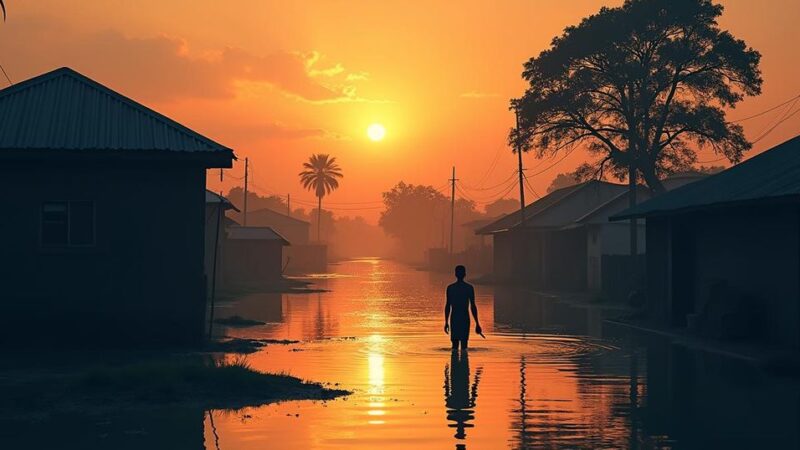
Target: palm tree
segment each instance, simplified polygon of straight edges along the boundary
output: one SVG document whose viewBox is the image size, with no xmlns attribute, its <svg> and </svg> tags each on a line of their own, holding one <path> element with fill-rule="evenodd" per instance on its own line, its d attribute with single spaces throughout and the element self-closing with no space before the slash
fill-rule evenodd
<svg viewBox="0 0 800 450">
<path fill-rule="evenodd" d="M 331 157 L 327 154 L 314 154 L 303 165 L 304 169 L 299 175 L 304 188 L 308 190 L 313 190 L 318 199 L 318 206 L 317 241 L 320 242 L 321 205 L 323 197 L 339 187 L 339 183 L 337 179 L 343 177 L 341 169 L 336 162 L 336 157 Z"/>
</svg>

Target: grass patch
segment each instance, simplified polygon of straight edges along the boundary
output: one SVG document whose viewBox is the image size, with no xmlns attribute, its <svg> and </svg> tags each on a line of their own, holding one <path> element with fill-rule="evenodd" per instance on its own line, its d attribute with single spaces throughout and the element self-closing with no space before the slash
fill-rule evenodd
<svg viewBox="0 0 800 450">
<path fill-rule="evenodd" d="M 221 318 L 214 320 L 215 323 L 229 326 L 238 327 L 246 327 L 264 325 L 265 322 L 244 318 L 237 315 L 226 317 L 227 318 Z"/>
<path fill-rule="evenodd" d="M 266 345 L 275 344 L 285 345 L 298 343 L 300 341 L 292 340 L 262 339 L 232 338 L 221 340 L 215 340 L 207 343 L 204 348 L 205 351 L 215 353 L 230 353 L 247 354 L 254 353 Z"/>
<path fill-rule="evenodd" d="M 95 409 L 115 409 L 172 404 L 195 405 L 208 409 L 237 409 L 285 400 L 317 399 L 324 400 L 349 394 L 348 391 L 327 388 L 318 383 L 310 383 L 285 374 L 270 374 L 254 370 L 244 358 L 222 359 L 193 355 L 135 362 L 118 365 L 107 365 L 79 368 L 68 372 L 26 373 L 13 377 L 0 377 L 0 395 L 4 400 L 0 409 L 0 416 L 12 417 L 29 412 L 46 413 L 72 411 L 89 411 Z"/>
</svg>

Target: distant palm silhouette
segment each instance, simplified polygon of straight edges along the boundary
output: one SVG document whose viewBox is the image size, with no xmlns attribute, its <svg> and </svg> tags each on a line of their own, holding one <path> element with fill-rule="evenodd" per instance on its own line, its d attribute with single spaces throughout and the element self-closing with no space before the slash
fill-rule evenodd
<svg viewBox="0 0 800 450">
<path fill-rule="evenodd" d="M 336 158 L 325 154 L 314 154 L 303 164 L 304 170 L 299 175 L 304 188 L 308 190 L 313 190 L 318 199 L 317 224 L 317 241 L 320 241 L 320 234 L 321 212 L 322 198 L 339 187 L 339 183 L 337 179 L 343 177 L 341 169 L 336 162 Z"/>
</svg>

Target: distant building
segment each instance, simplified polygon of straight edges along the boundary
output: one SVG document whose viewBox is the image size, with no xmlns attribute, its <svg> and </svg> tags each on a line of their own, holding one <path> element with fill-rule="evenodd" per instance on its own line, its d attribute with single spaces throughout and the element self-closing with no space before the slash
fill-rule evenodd
<svg viewBox="0 0 800 450">
<path fill-rule="evenodd" d="M 267 208 L 265 208 L 247 213 L 247 225 L 266 227 L 270 227 L 292 244 L 284 250 L 284 263 L 287 272 L 296 274 L 301 273 L 324 272 L 327 267 L 327 245 L 319 243 L 310 243 L 309 235 L 310 223 Z"/>
<path fill-rule="evenodd" d="M 204 263 L 207 285 L 207 291 L 210 295 L 213 288 L 218 290 L 226 288 L 226 282 L 222 268 L 227 238 L 226 230 L 234 221 L 225 216 L 225 212 L 229 210 L 239 211 L 225 196 L 206 190 L 205 225 L 205 254 Z M 216 285 L 212 282 L 216 276 Z"/>
<path fill-rule="evenodd" d="M 96 344 L 157 342 L 192 343 L 202 339 L 206 301 L 204 275 L 205 185 L 207 168 L 232 167 L 233 151 L 66 67 L 19 83 L 0 92 L 0 178 L 8 188 L 0 228 L 1 267 L 0 342 L 43 339 L 49 342 L 90 341 Z"/>
<path fill-rule="evenodd" d="M 637 278 L 635 265 L 643 266 L 646 248 L 645 233 L 645 225 L 643 221 L 637 221 L 637 259 L 631 259 L 631 231 L 629 222 L 612 222 L 608 220 L 610 216 L 627 208 L 630 200 L 629 190 L 627 186 L 624 191 L 561 229 L 579 233 L 586 238 L 586 290 L 594 292 L 601 292 L 610 298 L 625 299 L 631 291 L 641 285 L 642 280 Z M 639 202 L 650 198 L 650 190 L 640 186 L 635 199 Z M 644 277 L 643 269 L 638 277 Z"/>
<path fill-rule="evenodd" d="M 493 236 L 493 264 L 495 281 L 501 283 L 523 283 L 537 289 L 558 290 L 585 290 L 587 286 L 587 268 L 588 260 L 587 237 L 588 229 L 584 227 L 574 228 L 570 227 L 578 220 L 627 191 L 627 186 L 594 180 L 556 190 L 525 207 L 525 221 L 522 223 L 520 211 L 511 213 L 477 230 L 478 234 Z M 625 247 L 619 251 L 625 251 L 628 241 L 614 243 Z"/>
<path fill-rule="evenodd" d="M 734 338 L 763 338 L 770 342 L 794 348 L 800 347 L 800 136 L 729 169 L 647 201 L 612 218 L 618 220 L 639 217 L 647 218 L 647 304 L 650 317 L 663 326 L 688 327 L 712 336 Z"/>
<path fill-rule="evenodd" d="M 249 211 L 247 215 L 247 226 L 269 227 L 280 234 L 286 239 L 294 245 L 304 245 L 309 243 L 310 222 L 305 221 L 268 208 L 264 208 L 253 211 Z"/>
<path fill-rule="evenodd" d="M 227 237 L 225 251 L 224 278 L 230 285 L 238 287 L 262 287 L 280 280 L 282 276 L 283 260 L 283 247 L 291 245 L 284 237 L 269 227 L 250 227 L 232 226 L 227 229 Z"/>
</svg>

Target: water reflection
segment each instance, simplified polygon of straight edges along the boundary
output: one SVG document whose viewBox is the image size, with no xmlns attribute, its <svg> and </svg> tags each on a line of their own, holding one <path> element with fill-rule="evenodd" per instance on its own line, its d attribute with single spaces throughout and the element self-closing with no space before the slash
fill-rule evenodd
<svg viewBox="0 0 800 450">
<path fill-rule="evenodd" d="M 422 272 L 388 261 L 366 260 L 341 263 L 335 269 L 345 275 L 322 278 L 317 286 L 331 290 L 320 294 L 251 294 L 219 306 L 217 317 L 236 315 L 267 322 L 264 326 L 222 329 L 225 334 L 247 337 L 303 340 L 288 346 L 273 345 L 247 358 L 256 370 L 287 372 L 304 379 L 335 383 L 354 392 L 349 398 L 326 402 L 283 402 L 245 410 L 204 412 L 197 408 L 153 408 L 110 414 L 64 414 L 31 422 L 0 419 L 0 439 L 3 448 L 71 448 L 94 449 L 196 448 L 233 450 L 282 449 L 351 449 L 464 448 L 478 449 L 577 448 L 690 449 L 800 448 L 800 389 L 794 380 L 772 378 L 748 363 L 715 356 L 654 336 L 634 335 L 603 322 L 605 311 L 535 295 L 519 290 L 476 286 L 480 318 L 488 338 L 466 355 L 451 355 L 448 337 L 441 330 L 444 288 L 450 277 Z M 16 368 L 16 361 L 2 360 L 0 365 Z"/>
<path fill-rule="evenodd" d="M 478 367 L 471 385 L 470 378 L 469 355 L 468 351 L 451 351 L 450 363 L 445 366 L 444 383 L 445 404 L 447 413 L 448 427 L 457 429 L 454 438 L 462 440 L 466 438 L 466 428 L 474 427 L 471 421 L 475 419 L 475 410 L 479 384 L 482 372 L 482 367 Z"/>
</svg>

